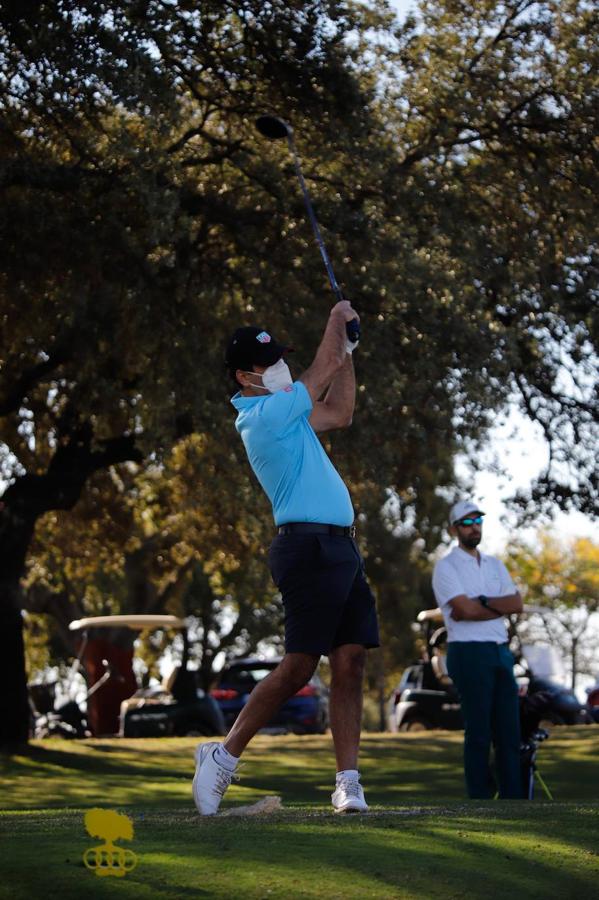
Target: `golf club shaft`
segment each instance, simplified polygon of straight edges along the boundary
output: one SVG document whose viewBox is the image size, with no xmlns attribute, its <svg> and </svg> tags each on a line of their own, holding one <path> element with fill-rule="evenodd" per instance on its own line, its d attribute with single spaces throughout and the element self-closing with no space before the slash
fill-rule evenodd
<svg viewBox="0 0 599 900">
<path fill-rule="evenodd" d="M 288 135 L 288 146 L 293 157 L 296 173 L 299 180 L 308 214 L 319 249 L 324 262 L 332 289 L 338 301 L 343 300 L 344 298 L 336 280 L 334 273 L 320 230 L 312 205 L 306 184 L 304 179 L 296 149 L 291 135 Z"/>
<path fill-rule="evenodd" d="M 288 146 L 293 158 L 295 170 L 299 181 L 310 221 L 328 276 L 330 284 L 337 301 L 345 299 L 336 279 L 320 230 L 312 205 L 309 193 L 303 175 L 300 163 L 291 133 L 287 131 L 287 138 Z M 360 340 L 360 328 L 358 319 L 346 323 L 347 339 L 353 343 Z"/>
</svg>

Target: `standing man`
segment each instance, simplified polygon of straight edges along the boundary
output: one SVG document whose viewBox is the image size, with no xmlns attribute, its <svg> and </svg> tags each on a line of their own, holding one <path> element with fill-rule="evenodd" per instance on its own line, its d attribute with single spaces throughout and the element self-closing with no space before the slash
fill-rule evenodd
<svg viewBox="0 0 599 900">
<path fill-rule="evenodd" d="M 470 798 L 491 798 L 494 793 L 494 782 L 489 766 L 490 746 L 494 744 L 496 772 L 500 798 L 521 798 L 523 794 L 520 772 L 520 737 L 518 691 L 513 672 L 514 659 L 509 649 L 504 615 L 522 612 L 522 599 L 503 563 L 494 557 L 480 553 L 477 548 L 481 540 L 484 512 L 472 501 L 460 501 L 450 511 L 450 534 L 457 538 L 459 545 L 434 565 L 433 588 L 437 602 L 443 613 L 448 636 L 447 669 L 459 693 L 465 723 L 464 764 L 467 789 Z"/>
<path fill-rule="evenodd" d="M 320 346 L 310 367 L 295 383 L 285 361 L 286 349 L 267 331 L 257 327 L 237 328 L 226 349 L 226 365 L 239 390 L 231 400 L 238 413 L 236 423 L 252 468 L 272 504 L 277 533 L 268 554 L 272 578 L 281 592 L 285 615 L 285 655 L 278 667 L 256 686 L 223 743 L 208 742 L 197 746 L 193 796 L 200 814 L 215 814 L 234 773 L 241 753 L 259 729 L 265 726 L 281 705 L 305 685 L 314 672 L 321 655 L 329 656 L 331 671 L 330 718 L 337 765 L 336 787 L 331 799 L 335 812 L 361 812 L 368 809 L 359 779 L 358 761 L 366 648 L 379 646 L 375 602 L 365 577 L 363 561 L 354 540 L 354 514 L 348 490 L 321 445 L 315 433 L 351 425 L 355 399 L 355 381 L 352 359 L 354 347 L 346 338 L 346 323 L 358 317 L 348 301 L 339 301 L 331 311 Z"/>
</svg>

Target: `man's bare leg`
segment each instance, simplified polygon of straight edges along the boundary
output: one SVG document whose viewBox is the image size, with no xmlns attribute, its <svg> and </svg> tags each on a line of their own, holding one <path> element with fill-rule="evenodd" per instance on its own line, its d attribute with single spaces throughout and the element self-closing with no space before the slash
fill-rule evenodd
<svg viewBox="0 0 599 900">
<path fill-rule="evenodd" d="M 347 644 L 334 649 L 329 655 L 331 670 L 330 720 L 338 771 L 357 769 L 361 726 L 363 694 L 363 679 L 366 656 L 366 649 L 360 644 Z"/>
<path fill-rule="evenodd" d="M 299 653 L 288 653 L 277 667 L 253 689 L 248 700 L 224 741 L 224 747 L 233 757 L 239 757 L 256 732 L 267 724 L 283 703 L 304 686 L 315 671 L 320 656 Z"/>
</svg>

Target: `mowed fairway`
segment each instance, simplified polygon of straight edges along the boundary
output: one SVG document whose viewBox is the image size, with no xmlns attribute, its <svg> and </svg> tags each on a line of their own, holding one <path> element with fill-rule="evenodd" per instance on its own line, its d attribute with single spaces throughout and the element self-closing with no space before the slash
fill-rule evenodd
<svg viewBox="0 0 599 900">
<path fill-rule="evenodd" d="M 329 803 L 334 776 L 330 737 L 257 737 L 246 754 L 239 784 L 233 784 L 222 807 L 224 811 L 271 794 L 282 796 L 284 810 L 268 816 L 199 818 L 190 799 L 194 741 L 189 739 L 57 741 L 34 742 L 26 754 L 3 757 L 0 823 L 0 898 L 184 898 L 191 897 L 248 898 L 295 897 L 356 898 L 599 898 L 599 727 L 556 729 L 539 751 L 539 765 L 556 798 L 554 802 L 477 802 L 464 800 L 461 770 L 461 733 L 365 736 L 362 747 L 362 773 L 371 812 L 364 816 L 332 816 Z M 129 847 L 139 856 L 137 868 L 123 878 L 100 878 L 83 867 L 82 852 L 101 842 L 85 833 L 83 812 L 94 806 L 126 813 L 134 820 L 135 836 Z"/>
</svg>

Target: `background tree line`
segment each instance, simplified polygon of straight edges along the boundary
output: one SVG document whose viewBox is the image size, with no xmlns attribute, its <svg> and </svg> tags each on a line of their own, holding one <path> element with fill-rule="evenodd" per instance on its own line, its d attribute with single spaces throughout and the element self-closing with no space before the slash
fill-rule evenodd
<svg viewBox="0 0 599 900">
<path fill-rule="evenodd" d="M 527 496 L 515 498 L 524 516 L 558 506 L 595 513 L 597 253 L 595 229 L 597 155 L 597 12 L 585 2 L 430 2 L 400 26 L 386 5 L 339 2 L 104 2 L 57 1 L 4 4 L 0 16 L 1 306 L 0 441 L 4 492 L 0 514 L 0 589 L 1 659 L 0 736 L 4 743 L 26 739 L 27 724 L 21 608 L 51 614 L 58 629 L 80 612 L 174 608 L 202 612 L 205 676 L 224 627 L 224 646 L 245 647 L 273 628 L 278 616 L 263 560 L 271 532 L 270 515 L 235 439 L 222 364 L 223 341 L 237 323 L 258 321 L 295 345 L 298 369 L 310 362 L 331 301 L 287 153 L 257 136 L 252 121 L 266 109 L 291 120 L 336 270 L 364 321 L 355 426 L 329 439 L 332 455 L 351 488 L 371 578 L 378 595 L 389 669 L 411 652 L 410 619 L 430 598 L 426 560 L 442 536 L 447 504 L 459 489 L 453 465 L 458 451 L 475 457 L 496 414 L 514 397 L 543 430 L 551 449 L 550 464 Z M 234 610 L 223 625 L 222 603 Z"/>
<path fill-rule="evenodd" d="M 517 540 L 508 549 L 505 561 L 513 575 L 522 586 L 526 605 L 533 607 L 537 612 L 523 618 L 518 627 L 518 638 L 521 643 L 539 643 L 548 644 L 557 650 L 569 677 L 572 690 L 578 689 L 581 674 L 599 678 L 599 657 L 597 653 L 599 598 L 599 545 L 583 537 L 567 542 L 561 541 L 549 532 L 540 532 L 535 547 L 529 542 Z"/>
</svg>

